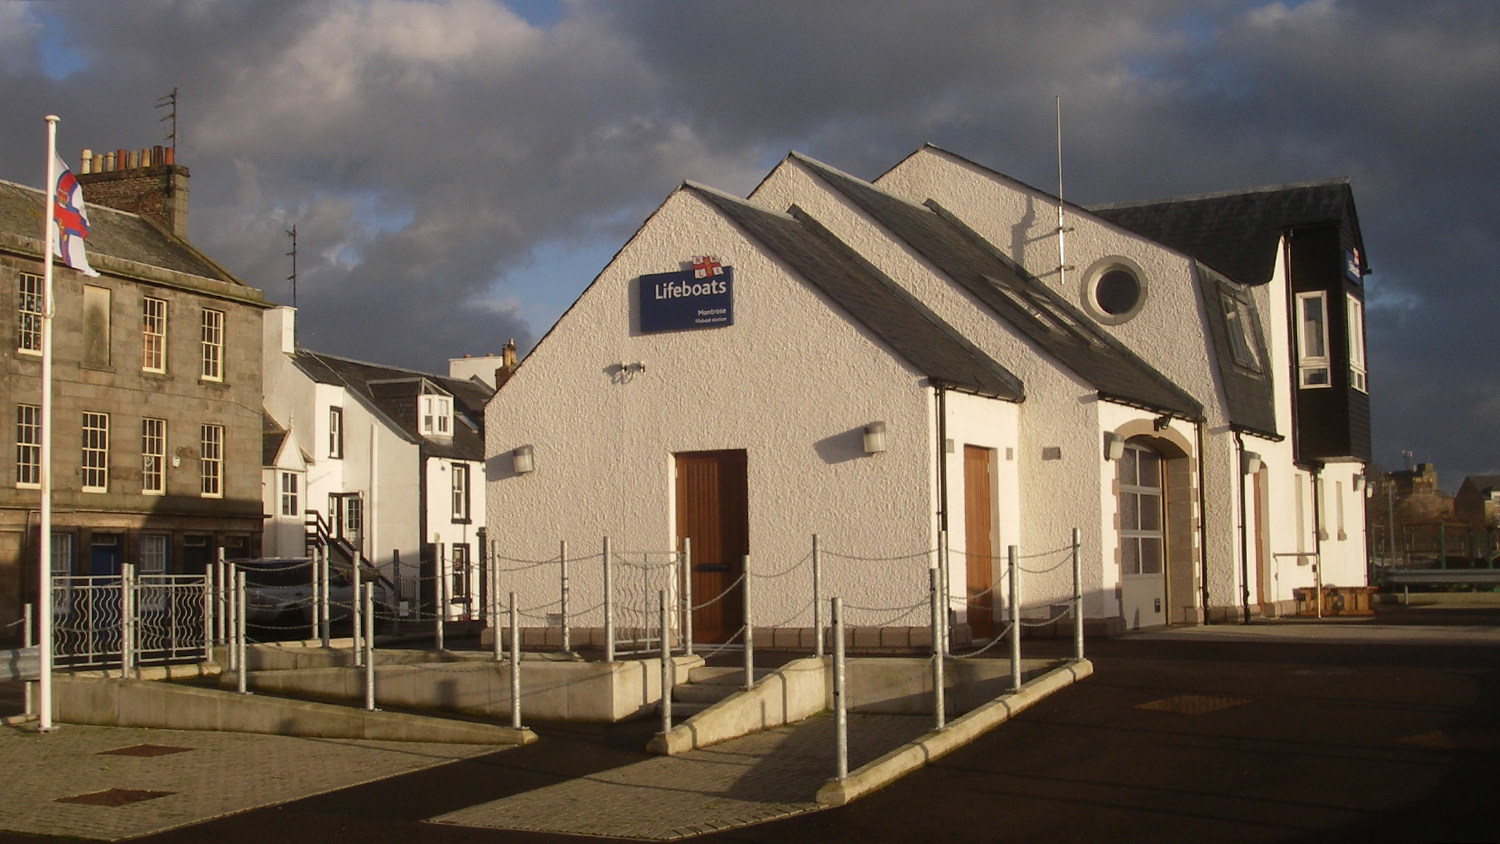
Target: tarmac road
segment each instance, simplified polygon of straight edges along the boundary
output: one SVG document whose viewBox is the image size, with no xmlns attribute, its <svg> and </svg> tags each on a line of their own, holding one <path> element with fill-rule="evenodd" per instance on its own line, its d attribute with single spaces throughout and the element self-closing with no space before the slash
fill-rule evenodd
<svg viewBox="0 0 1500 844">
<path fill-rule="evenodd" d="M 1151 842 L 1496 841 L 1500 832 L 1500 609 L 1393 608 L 1372 621 L 1276 622 L 1148 633 L 1088 643 L 1096 675 L 1049 698 L 960 751 L 854 805 L 703 837 L 701 841 L 952 842 Z M 436 815 L 641 760 L 654 722 L 613 726 L 541 725 L 541 742 L 136 840 L 154 842 L 546 842 L 598 839 L 432 825 L 423 821 Z M 1066 642 L 1026 642 L 1027 656 L 1060 653 Z M 0 842 L 53 841 L 57 839 L 0 834 Z M 0 781 L 25 772 L 0 771 Z"/>
</svg>

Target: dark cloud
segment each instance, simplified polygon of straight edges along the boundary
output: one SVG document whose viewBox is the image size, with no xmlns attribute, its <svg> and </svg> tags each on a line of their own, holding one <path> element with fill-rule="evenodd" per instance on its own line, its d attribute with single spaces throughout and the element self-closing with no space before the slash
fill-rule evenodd
<svg viewBox="0 0 1500 844">
<path fill-rule="evenodd" d="M 177 85 L 182 93 L 182 160 L 193 169 L 191 236 L 211 254 L 278 301 L 289 301 L 286 228 L 298 225 L 302 340 L 322 350 L 434 370 L 459 353 L 491 351 L 513 335 L 525 347 L 549 326 L 523 322 L 517 303 L 572 297 L 590 280 L 574 271 L 548 280 L 533 258 L 562 244 L 618 244 L 682 178 L 744 193 L 790 147 L 870 178 L 929 140 L 1040 186 L 1053 186 L 1053 96 L 1063 96 L 1069 198 L 1102 203 L 1345 175 L 1353 178 L 1371 260 L 1369 335 L 1378 460 L 1392 465 L 1404 447 L 1437 462 L 1450 489 L 1467 472 L 1500 471 L 1500 446 L 1491 437 L 1500 388 L 1488 317 L 1500 229 L 1493 152 L 1500 137 L 1500 6 L 1489 2 L 1260 2 L 1256 0 L 911 4 L 903 1 L 692 3 L 528 0 L 512 8 L 493 0 L 67 0 L 0 5 L 0 82 L 7 90 L 0 178 L 40 183 L 41 114 L 63 115 L 63 148 L 145 146 L 161 138 L 155 99 Z"/>
</svg>

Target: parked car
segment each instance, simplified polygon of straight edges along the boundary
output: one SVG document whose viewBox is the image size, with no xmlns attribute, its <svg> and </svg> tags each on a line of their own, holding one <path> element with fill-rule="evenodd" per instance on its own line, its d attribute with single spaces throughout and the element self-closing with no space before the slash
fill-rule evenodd
<svg viewBox="0 0 1500 844">
<path fill-rule="evenodd" d="M 246 625 L 261 628 L 259 638 L 303 638 L 312 636 L 318 611 L 313 585 L 316 569 L 310 557 L 292 558 L 264 558 L 234 561 L 233 566 L 246 574 Z M 352 602 L 354 595 L 347 566 L 341 570 L 336 564 L 329 567 L 329 613 L 331 628 L 348 630 L 352 618 Z M 378 627 L 383 627 L 388 619 L 393 618 L 394 588 L 384 576 L 370 566 L 361 566 L 361 581 L 374 583 L 374 603 Z"/>
</svg>

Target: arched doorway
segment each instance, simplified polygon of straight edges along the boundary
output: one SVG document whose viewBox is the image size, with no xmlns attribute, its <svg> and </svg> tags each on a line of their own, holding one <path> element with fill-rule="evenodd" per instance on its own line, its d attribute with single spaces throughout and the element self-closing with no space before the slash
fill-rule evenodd
<svg viewBox="0 0 1500 844">
<path fill-rule="evenodd" d="M 1194 470 L 1187 440 L 1170 429 L 1148 433 L 1136 433 L 1148 423 L 1131 423 L 1117 431 L 1126 438 L 1125 449 L 1117 467 L 1117 514 L 1121 612 L 1127 629 L 1200 620 L 1195 563 L 1199 552 L 1194 523 Z"/>
</svg>

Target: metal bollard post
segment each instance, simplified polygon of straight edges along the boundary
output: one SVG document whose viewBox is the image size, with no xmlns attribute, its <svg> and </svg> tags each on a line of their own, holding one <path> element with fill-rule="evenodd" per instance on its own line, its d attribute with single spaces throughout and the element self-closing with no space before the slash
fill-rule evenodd
<svg viewBox="0 0 1500 844">
<path fill-rule="evenodd" d="M 602 560 L 603 564 L 603 598 L 605 653 L 605 661 L 611 663 L 615 661 L 615 637 L 613 611 L 613 585 L 611 547 L 610 539 L 607 535 L 603 540 Z"/>
<path fill-rule="evenodd" d="M 1081 661 L 1084 657 L 1084 627 L 1082 598 L 1080 549 L 1080 531 L 1077 527 L 1072 532 L 1072 569 L 1074 585 L 1073 607 L 1074 621 L 1073 627 L 1074 649 L 1074 658 Z"/>
<path fill-rule="evenodd" d="M 945 656 L 951 654 L 948 618 L 951 600 L 950 577 L 950 557 L 947 531 L 939 531 L 938 572 L 938 592 L 940 596 L 940 619 L 936 632 L 938 636 L 939 652 Z"/>
<path fill-rule="evenodd" d="M 247 676 L 248 672 L 246 656 L 246 620 L 245 571 L 236 571 L 235 617 L 237 684 L 237 691 L 241 694 L 247 694 Z"/>
<path fill-rule="evenodd" d="M 404 598 L 402 592 L 400 549 L 392 549 L 392 582 L 394 589 L 394 595 L 391 603 L 392 613 L 392 632 L 398 636 L 401 632 L 401 621 L 404 614 L 402 608 Z"/>
<path fill-rule="evenodd" d="M 365 693 L 364 710 L 375 711 L 375 671 L 374 648 L 375 625 L 374 610 L 374 583 L 365 583 L 362 597 L 364 626 L 364 669 Z"/>
<path fill-rule="evenodd" d="M 23 647 L 29 649 L 35 644 L 33 636 L 33 619 L 34 613 L 33 604 L 28 602 L 23 607 Z M 37 714 L 34 697 L 35 681 L 27 681 L 24 685 L 24 715 L 31 716 Z"/>
<path fill-rule="evenodd" d="M 203 617 L 204 651 L 206 658 L 212 659 L 212 652 L 215 620 L 214 605 L 215 582 L 214 575 L 214 567 L 206 565 L 204 574 Z"/>
<path fill-rule="evenodd" d="M 661 689 L 660 697 L 662 734 L 670 733 L 672 726 L 672 702 L 675 679 L 670 644 L 670 631 L 667 594 L 666 590 L 659 590 L 659 606 L 661 625 L 661 645 L 660 649 L 661 671 L 660 681 Z"/>
<path fill-rule="evenodd" d="M 498 566 L 492 565 L 490 572 L 490 581 L 489 590 L 490 602 L 489 616 L 492 635 L 492 656 L 495 663 L 504 660 L 504 651 L 500 609 L 501 601 L 498 590 L 499 586 Z M 491 560 L 495 559 L 492 553 Z"/>
<path fill-rule="evenodd" d="M 121 677 L 126 679 L 130 676 L 134 661 L 135 629 L 136 614 L 135 610 L 134 565 L 128 562 L 122 564 L 120 570 L 120 589 Z"/>
<path fill-rule="evenodd" d="M 325 648 L 331 648 L 331 620 L 329 595 L 330 573 L 326 546 L 315 547 L 315 553 L 318 565 L 319 595 L 318 602 L 319 624 L 319 635 L 321 646 Z"/>
<path fill-rule="evenodd" d="M 1017 562 L 1017 546 L 1011 544 L 1008 548 L 1010 604 L 1011 634 L 1011 670 L 1012 688 L 1018 690 L 1021 686 L 1021 635 L 1019 569 Z"/>
<path fill-rule="evenodd" d="M 835 721 L 836 761 L 836 779 L 841 781 L 848 778 L 848 731 L 844 629 L 843 624 L 842 599 L 834 596 L 831 602 L 831 620 L 833 640 L 833 705 Z"/>
<path fill-rule="evenodd" d="M 216 615 L 215 642 L 222 644 L 228 644 L 232 631 L 229 627 L 227 615 L 229 595 L 233 587 L 225 558 L 225 550 L 220 548 L 214 566 L 216 574 L 215 579 L 218 589 L 214 597 L 217 608 Z"/>
<path fill-rule="evenodd" d="M 686 536 L 683 540 L 683 615 L 682 622 L 684 649 L 685 655 L 694 656 L 693 615 L 694 611 L 693 600 L 693 575 L 691 538 Z"/>
<path fill-rule="evenodd" d="M 744 556 L 742 592 L 743 600 L 744 622 L 744 689 L 748 690 L 754 686 L 753 626 L 751 576 L 749 571 L 750 565 L 750 559 L 748 555 Z"/>
<path fill-rule="evenodd" d="M 562 653 L 571 653 L 570 615 L 569 608 L 570 589 L 567 540 L 560 540 L 560 614 L 561 635 L 560 640 Z"/>
<path fill-rule="evenodd" d="M 522 729 L 521 713 L 521 683 L 520 676 L 521 654 L 521 636 L 516 592 L 509 592 L 509 599 L 510 665 L 509 669 L 511 708 L 511 725 L 513 729 Z"/>
<path fill-rule="evenodd" d="M 436 563 L 434 568 L 436 581 L 434 585 L 434 627 L 435 647 L 438 652 L 445 651 L 445 625 L 448 602 L 448 579 L 445 573 L 446 560 L 441 543 L 434 543 L 437 556 Z"/>
<path fill-rule="evenodd" d="M 351 564 L 350 580 L 351 586 L 350 600 L 351 622 L 351 654 L 354 666 L 361 666 L 363 662 L 362 631 L 362 612 L 361 608 L 362 582 L 360 567 L 357 552 L 356 558 Z"/>
<path fill-rule="evenodd" d="M 812 537 L 812 579 L 814 656 L 820 660 L 824 654 L 824 637 L 823 614 L 821 595 L 821 561 L 819 535 L 815 533 Z"/>
<path fill-rule="evenodd" d="M 932 632 L 934 710 L 935 730 L 945 730 L 946 722 L 944 660 L 941 641 L 942 614 L 943 610 L 940 599 L 941 575 L 937 568 L 929 571 L 930 579 L 931 626 Z"/>
<path fill-rule="evenodd" d="M 225 650 L 226 667 L 231 673 L 238 670 L 238 654 L 235 636 L 236 625 L 235 618 L 235 600 L 234 581 L 235 573 L 232 568 L 225 568 L 227 581 L 222 585 L 223 597 L 223 620 L 224 636 L 222 644 Z"/>
</svg>

